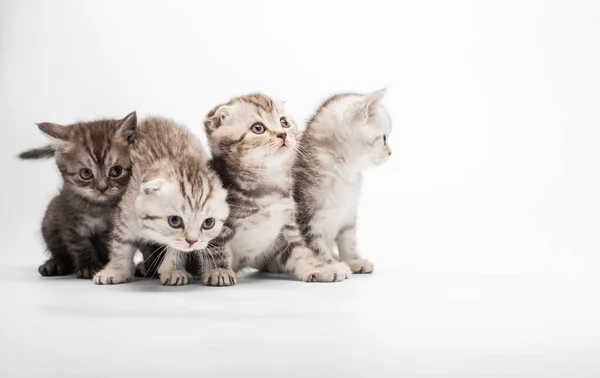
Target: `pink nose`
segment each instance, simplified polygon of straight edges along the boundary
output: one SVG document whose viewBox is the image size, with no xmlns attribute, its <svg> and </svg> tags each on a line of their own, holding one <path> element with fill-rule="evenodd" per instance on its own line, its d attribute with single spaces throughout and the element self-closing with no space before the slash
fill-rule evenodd
<svg viewBox="0 0 600 378">
<path fill-rule="evenodd" d="M 184 239 L 187 241 L 190 246 L 197 242 L 199 240 L 196 238 L 192 239 L 188 238 Z"/>
</svg>

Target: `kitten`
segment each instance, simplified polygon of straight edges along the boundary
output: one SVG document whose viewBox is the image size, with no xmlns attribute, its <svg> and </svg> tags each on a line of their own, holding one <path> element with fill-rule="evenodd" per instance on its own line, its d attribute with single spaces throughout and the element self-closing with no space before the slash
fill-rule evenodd
<svg viewBox="0 0 600 378">
<path fill-rule="evenodd" d="M 353 94 L 345 94 L 333 96 L 324 102 L 309 122 L 299 142 L 299 155 L 294 165 L 294 198 L 297 204 L 297 221 L 309 247 L 332 255 L 334 245 L 338 246 L 339 260 L 346 263 L 354 273 L 372 273 L 373 267 L 372 262 L 361 258 L 357 251 L 355 231 L 358 199 L 361 187 L 362 173 L 367 168 L 384 163 L 392 153 L 387 141 L 391 130 L 391 122 L 387 112 L 380 103 L 386 92 L 386 89 L 363 95 Z"/>
<path fill-rule="evenodd" d="M 135 111 L 121 120 L 102 120 L 63 126 L 51 123 L 42 123 L 37 126 L 54 141 L 52 145 L 23 152 L 19 157 L 25 159 L 47 158 L 54 156 L 63 180 L 63 185 L 59 194 L 51 200 L 42 223 L 42 234 L 52 257 L 37 269 L 42 276 L 68 275 L 74 273 L 80 278 L 90 278 L 108 262 L 106 247 L 107 236 L 111 226 L 111 218 L 129 182 L 131 166 L 129 150 L 134 138 L 137 121 Z"/>
<path fill-rule="evenodd" d="M 285 111 L 280 103 L 262 94 L 254 94 L 235 98 L 211 110 L 205 120 L 205 127 L 213 155 L 212 166 L 219 175 L 229 193 L 227 198 L 231 208 L 230 220 L 235 233 L 228 245 L 231 249 L 233 270 L 238 271 L 246 267 L 287 272 L 304 281 L 342 281 L 350 275 L 348 267 L 336 261 L 328 255 L 319 255 L 307 248 L 295 222 L 295 207 L 292 195 L 292 181 L 291 170 L 295 155 L 295 149 L 298 132 L 295 124 Z"/>
<path fill-rule="evenodd" d="M 207 166 L 208 158 L 199 141 L 185 128 L 167 119 L 149 118 L 138 125 L 135 142 L 131 149 L 132 177 L 115 215 L 113 232 L 109 241 L 110 260 L 107 266 L 93 277 L 96 284 L 116 284 L 131 281 L 134 270 L 133 256 L 139 246 L 144 251 L 149 246 L 158 246 L 157 253 L 162 255 L 157 272 L 163 285 L 181 285 L 190 283 L 193 277 L 186 269 L 186 261 L 190 256 L 199 254 L 206 259 L 201 279 L 208 285 L 227 286 L 235 284 L 235 276 L 230 267 L 224 245 L 231 235 L 231 231 L 225 224 L 229 211 L 224 190 L 218 177 Z"/>
</svg>

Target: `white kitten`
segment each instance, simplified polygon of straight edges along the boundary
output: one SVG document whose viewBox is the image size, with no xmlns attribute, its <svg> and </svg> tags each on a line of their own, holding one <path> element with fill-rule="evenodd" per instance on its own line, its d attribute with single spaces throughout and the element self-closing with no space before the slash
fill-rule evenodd
<svg viewBox="0 0 600 378">
<path fill-rule="evenodd" d="M 360 257 L 356 248 L 356 235 L 355 231 L 358 199 L 360 192 L 363 171 L 372 166 L 384 163 L 392 153 L 388 143 L 391 126 L 389 115 L 380 103 L 385 94 L 385 89 L 364 95 L 352 94 L 335 95 L 324 102 L 309 122 L 299 142 L 299 155 L 294 165 L 294 198 L 297 204 L 297 221 L 301 231 L 310 247 L 333 255 L 333 248 L 337 244 L 340 260 L 348 264 L 353 273 L 370 273 L 373 269 L 372 263 Z"/>
</svg>

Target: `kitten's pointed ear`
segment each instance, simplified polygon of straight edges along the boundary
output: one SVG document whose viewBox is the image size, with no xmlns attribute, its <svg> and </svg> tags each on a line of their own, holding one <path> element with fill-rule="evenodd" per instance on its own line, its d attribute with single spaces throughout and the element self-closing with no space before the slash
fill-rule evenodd
<svg viewBox="0 0 600 378">
<path fill-rule="evenodd" d="M 163 186 L 165 184 L 166 180 L 161 178 L 157 178 L 144 183 L 141 185 L 140 192 L 144 194 L 149 195 L 157 193 Z"/>
<path fill-rule="evenodd" d="M 122 118 L 117 126 L 117 134 L 129 143 L 132 143 L 135 137 L 135 132 L 137 125 L 137 115 L 135 111 Z"/>
<path fill-rule="evenodd" d="M 209 112 L 206 117 L 204 123 L 207 134 L 211 134 L 213 132 L 222 125 L 224 120 L 229 116 L 229 106 L 225 105 L 221 105 L 216 107 Z"/>
<path fill-rule="evenodd" d="M 70 135 L 70 131 L 69 127 L 53 123 L 43 122 L 45 123 L 38 123 L 37 125 L 39 129 L 51 138 L 52 142 L 56 145 L 63 144 L 69 140 Z"/>
<path fill-rule="evenodd" d="M 387 87 L 379 90 L 363 95 L 361 99 L 358 103 L 359 111 L 359 116 L 366 121 L 373 112 L 373 108 L 381 102 L 387 92 Z"/>
</svg>

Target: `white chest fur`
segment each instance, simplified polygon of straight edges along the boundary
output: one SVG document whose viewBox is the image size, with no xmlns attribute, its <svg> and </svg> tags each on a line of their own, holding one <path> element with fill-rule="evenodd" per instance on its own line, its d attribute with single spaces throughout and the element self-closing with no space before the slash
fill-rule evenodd
<svg viewBox="0 0 600 378">
<path fill-rule="evenodd" d="M 230 242 L 235 262 L 243 259 L 247 259 L 251 260 L 268 251 L 274 244 L 283 226 L 289 217 L 289 211 L 293 208 L 293 203 L 291 199 L 283 198 L 279 195 L 270 195 L 260 198 L 256 202 L 259 208 L 258 212 L 239 221 L 236 225 L 236 232 L 234 237 Z"/>
<path fill-rule="evenodd" d="M 361 180 L 349 182 L 338 177 L 332 177 L 326 188 L 321 188 L 322 205 L 313 218 L 314 228 L 321 231 L 326 242 L 331 248 L 339 231 L 344 227 L 354 224 L 356 216 L 359 196 L 361 188 Z"/>
</svg>

